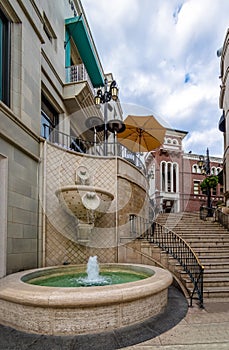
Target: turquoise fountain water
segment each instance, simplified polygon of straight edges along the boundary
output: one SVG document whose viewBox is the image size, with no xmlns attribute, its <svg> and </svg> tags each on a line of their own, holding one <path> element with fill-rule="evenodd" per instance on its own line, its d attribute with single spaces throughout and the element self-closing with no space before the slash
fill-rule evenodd
<svg viewBox="0 0 229 350">
<path fill-rule="evenodd" d="M 91 256 L 88 261 L 86 271 L 74 271 L 74 268 L 68 269 L 69 268 L 55 269 L 51 270 L 49 274 L 48 271 L 46 274 L 35 276 L 27 281 L 26 282 L 31 284 L 43 286 L 58 287 L 84 287 L 101 286 L 126 283 L 137 281 L 148 277 L 150 276 L 146 273 L 136 271 L 132 271 L 129 269 L 117 269 L 105 268 L 100 272 L 99 262 L 98 264 L 97 256 Z"/>
</svg>

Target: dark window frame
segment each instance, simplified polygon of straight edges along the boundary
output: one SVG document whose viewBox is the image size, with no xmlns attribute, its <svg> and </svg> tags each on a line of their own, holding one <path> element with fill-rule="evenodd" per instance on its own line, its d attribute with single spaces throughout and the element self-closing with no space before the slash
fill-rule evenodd
<svg viewBox="0 0 229 350">
<path fill-rule="evenodd" d="M 6 104 L 6 105 L 10 106 L 10 73 L 11 51 L 11 32 L 10 28 L 11 24 L 9 20 L 0 9 L 1 30 L 0 43 L 0 60 L 1 64 L 0 71 L 0 100 Z"/>
<path fill-rule="evenodd" d="M 59 119 L 59 115 L 57 111 L 45 96 L 42 93 L 41 118 L 41 136 L 45 138 L 46 139 L 50 139 L 50 135 L 51 136 L 51 140 L 49 141 L 56 142 L 58 141 L 58 130 Z"/>
</svg>

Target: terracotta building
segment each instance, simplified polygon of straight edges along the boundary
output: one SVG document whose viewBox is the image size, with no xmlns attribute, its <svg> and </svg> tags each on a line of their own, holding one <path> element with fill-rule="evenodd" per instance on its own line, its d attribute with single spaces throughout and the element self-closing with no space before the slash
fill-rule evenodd
<svg viewBox="0 0 229 350">
<path fill-rule="evenodd" d="M 182 142 L 187 133 L 186 131 L 167 129 L 164 144 L 158 149 L 148 154 L 145 159 L 149 182 L 149 194 L 152 206 L 155 208 L 156 213 L 164 211 L 167 212 L 198 211 L 201 205 L 207 205 L 207 194 L 201 190 L 200 185 L 205 177 L 198 164 L 201 155 L 183 152 Z M 214 207 L 223 201 L 223 191 L 222 187 L 219 183 L 216 188 L 211 191 L 211 202 Z M 222 167 L 222 159 L 217 157 L 209 157 L 210 165 L 210 174 L 218 175 Z"/>
</svg>

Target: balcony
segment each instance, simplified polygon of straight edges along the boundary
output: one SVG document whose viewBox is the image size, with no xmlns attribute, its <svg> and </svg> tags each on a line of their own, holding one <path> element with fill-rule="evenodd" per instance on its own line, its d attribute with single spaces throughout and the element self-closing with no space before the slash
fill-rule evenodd
<svg viewBox="0 0 229 350">
<path fill-rule="evenodd" d="M 85 67 L 84 64 L 80 64 L 74 66 L 66 67 L 65 71 L 66 79 L 66 83 L 85 82 L 87 82 L 90 87 L 91 91 L 93 94 L 94 96 L 94 89 L 92 83 Z"/>
<path fill-rule="evenodd" d="M 75 136 L 64 133 L 44 123 L 42 126 L 41 131 L 42 137 L 48 140 L 52 143 L 62 148 L 79 153 L 84 154 L 94 155 L 103 157 L 105 153 L 105 145 L 103 140 L 91 141 L 93 140 L 87 141 Z M 146 174 L 146 169 L 138 154 L 129 150 L 124 146 L 115 140 L 107 142 L 106 148 L 107 146 L 107 156 L 110 157 L 116 156 L 120 157 L 124 159 L 133 165 Z"/>
<path fill-rule="evenodd" d="M 65 68 L 65 75 L 66 83 L 63 89 L 63 94 L 65 105 L 69 114 L 74 113 L 81 109 L 85 111 L 85 113 L 89 112 L 88 116 L 93 115 L 98 115 L 99 112 L 94 105 L 94 97 L 95 93 L 94 88 L 88 73 L 84 64 L 77 65 L 71 66 Z"/>
<path fill-rule="evenodd" d="M 80 15 L 79 17 L 75 17 L 69 18 L 65 20 L 66 30 L 66 48 L 65 52 L 66 56 L 66 61 L 68 66 L 70 65 L 71 47 L 71 42 L 70 38 L 72 39 L 76 47 L 81 58 L 84 63 L 93 85 L 93 87 L 100 87 L 104 85 L 104 81 L 103 72 L 95 46 L 89 30 L 88 29 L 87 25 L 84 20 L 83 16 Z"/>
</svg>

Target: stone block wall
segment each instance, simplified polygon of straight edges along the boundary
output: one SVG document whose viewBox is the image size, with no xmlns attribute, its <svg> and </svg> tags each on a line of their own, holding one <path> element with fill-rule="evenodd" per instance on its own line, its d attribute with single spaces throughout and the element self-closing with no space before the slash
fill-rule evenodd
<svg viewBox="0 0 229 350">
<path fill-rule="evenodd" d="M 6 169 L 2 169 L 0 186 L 1 200 L 1 221 L 0 228 L 1 234 L 0 255 L 4 257 L 3 265 L 6 265 L 0 270 L 8 274 L 22 270 L 37 267 L 38 248 L 38 213 L 39 209 L 38 198 L 38 178 L 39 156 L 39 140 L 25 128 L 19 128 L 17 124 L 13 122 L 13 114 L 7 110 L 0 106 L 0 128 L 5 134 L 0 133 L 0 146 L 1 162 L 5 162 Z M 8 123 L 9 129 L 5 128 Z M 10 135 L 15 135 L 13 139 Z"/>
</svg>

